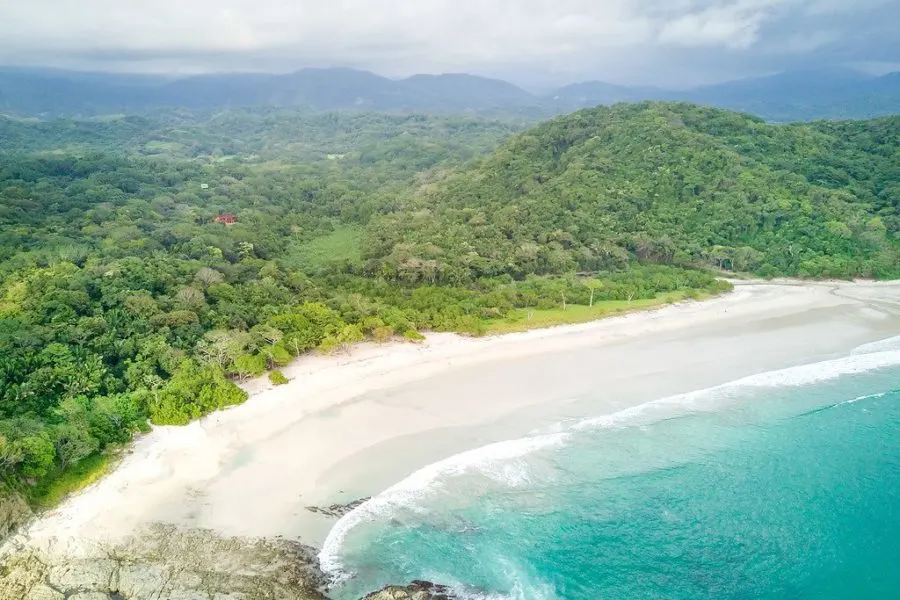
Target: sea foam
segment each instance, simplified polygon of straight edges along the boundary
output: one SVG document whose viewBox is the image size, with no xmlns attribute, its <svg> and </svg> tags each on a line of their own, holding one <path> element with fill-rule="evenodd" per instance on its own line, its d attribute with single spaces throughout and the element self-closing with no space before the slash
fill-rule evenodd
<svg viewBox="0 0 900 600">
<path fill-rule="evenodd" d="M 340 519 L 330 531 L 319 555 L 321 568 L 336 581 L 343 579 L 342 566 L 339 557 L 339 552 L 348 533 L 360 524 L 380 518 L 389 518 L 399 506 L 410 506 L 428 494 L 440 489 L 444 478 L 468 473 L 477 472 L 512 488 L 527 483 L 527 475 L 520 469 L 511 467 L 509 461 L 522 457 L 542 449 L 562 446 L 569 434 L 557 433 L 523 438 L 495 443 L 458 454 L 426 466 L 355 509 Z"/>
<path fill-rule="evenodd" d="M 900 336 L 895 336 L 886 339 L 861 345 L 851 351 L 852 355 L 864 354 L 891 351 L 894 350 L 900 350 Z"/>
</svg>

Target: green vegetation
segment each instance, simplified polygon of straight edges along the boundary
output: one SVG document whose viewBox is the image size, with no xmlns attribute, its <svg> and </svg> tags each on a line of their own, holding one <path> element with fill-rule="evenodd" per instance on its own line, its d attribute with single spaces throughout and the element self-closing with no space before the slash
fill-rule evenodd
<svg viewBox="0 0 900 600">
<path fill-rule="evenodd" d="M 307 117 L 283 111 L 227 112 L 211 116 L 178 113 L 91 121 L 7 122 L 13 141 L 0 136 L 0 468 L 2 504 L 13 506 L 21 496 L 43 505 L 101 473 L 107 453 L 153 423 L 179 425 L 247 398 L 235 383 L 270 371 L 272 383 L 284 383 L 278 369 L 306 351 L 339 351 L 361 340 L 422 340 L 421 329 L 480 335 L 584 320 L 727 290 L 713 269 L 771 275 L 888 277 L 898 275 L 898 119 L 772 127 L 750 117 L 687 105 L 650 104 L 585 111 L 538 126 L 481 156 L 511 134 L 512 126 L 473 117 L 353 115 Z"/>
<path fill-rule="evenodd" d="M 268 377 L 270 382 L 275 385 L 284 385 L 290 382 L 289 380 L 281 371 L 276 369 L 269 372 Z"/>
<path fill-rule="evenodd" d="M 61 470 L 52 477 L 45 478 L 37 485 L 31 489 L 29 494 L 32 504 L 40 508 L 49 508 L 57 505 L 69 495 L 93 484 L 109 472 L 114 463 L 113 456 L 108 453 L 98 453 L 85 458 L 67 469 Z"/>
<path fill-rule="evenodd" d="M 362 258 L 361 250 L 362 228 L 355 226 L 337 228 L 330 233 L 306 242 L 299 243 L 287 250 L 285 261 L 292 268 L 305 272 L 319 272 L 330 267 L 342 264 L 358 264 Z"/>
<path fill-rule="evenodd" d="M 690 298 L 699 299 L 702 295 L 683 292 L 660 294 L 654 298 L 635 300 L 609 300 L 597 302 L 589 306 L 576 304 L 552 309 L 516 309 L 508 313 L 505 318 L 488 322 L 485 329 L 486 334 L 502 334 L 526 331 L 531 329 L 583 323 L 622 313 L 651 309 Z"/>
<path fill-rule="evenodd" d="M 496 120 L 463 115 L 436 117 L 412 114 L 350 113 L 311 114 L 296 108 L 260 109 L 188 112 L 183 110 L 82 120 L 63 118 L 35 122 L 0 116 L 0 152 L 51 152 L 64 155 L 102 152 L 160 158 L 221 159 L 227 157 L 269 159 L 284 164 L 324 160 L 357 162 L 363 164 L 390 163 L 409 172 L 429 168 L 447 159 L 466 160 L 493 149 L 499 141 L 521 130 L 534 121 L 517 117 L 506 117 Z"/>
</svg>

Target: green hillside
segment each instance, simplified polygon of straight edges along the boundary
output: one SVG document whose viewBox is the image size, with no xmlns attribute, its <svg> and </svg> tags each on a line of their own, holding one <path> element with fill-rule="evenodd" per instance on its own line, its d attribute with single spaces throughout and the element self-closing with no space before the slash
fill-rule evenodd
<svg viewBox="0 0 900 600">
<path fill-rule="evenodd" d="M 685 104 L 644 103 L 586 110 L 545 123 L 513 138 L 473 167 L 458 171 L 409 197 L 401 210 L 370 222 L 364 252 L 384 272 L 408 271 L 413 265 L 425 265 L 443 281 L 466 281 L 505 273 L 514 276 L 619 268 L 633 260 L 710 267 L 768 275 L 819 277 L 888 277 L 900 275 L 900 212 L 900 117 L 869 121 L 778 126 L 748 116 Z"/>
</svg>

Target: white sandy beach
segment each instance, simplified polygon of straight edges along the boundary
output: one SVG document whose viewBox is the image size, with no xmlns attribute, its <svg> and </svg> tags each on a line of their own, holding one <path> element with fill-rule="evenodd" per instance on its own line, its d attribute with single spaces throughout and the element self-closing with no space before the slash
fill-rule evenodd
<svg viewBox="0 0 900 600">
<path fill-rule="evenodd" d="M 585 324 L 475 340 L 450 334 L 431 334 L 423 344 L 362 345 L 340 356 L 307 356 L 283 370 L 292 383 L 273 388 L 263 379 L 246 384 L 252 395 L 247 403 L 182 428 L 162 427 L 141 438 L 112 474 L 36 522 L 28 533 L 35 540 L 57 537 L 114 539 L 154 520 L 211 529 L 230 535 L 295 536 L 319 544 L 333 522 L 303 508 L 375 494 L 426 464 L 464 450 L 519 435 L 566 418 L 601 415 L 659 397 L 715 385 L 747 375 L 844 354 L 859 345 L 900 334 L 900 283 L 782 283 L 739 283 L 732 294 L 704 302 L 685 303 Z"/>
</svg>

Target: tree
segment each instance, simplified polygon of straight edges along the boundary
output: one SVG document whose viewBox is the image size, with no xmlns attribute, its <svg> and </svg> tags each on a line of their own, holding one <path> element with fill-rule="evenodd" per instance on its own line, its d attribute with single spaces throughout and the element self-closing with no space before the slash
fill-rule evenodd
<svg viewBox="0 0 900 600">
<path fill-rule="evenodd" d="M 183 307 L 195 311 L 202 308 L 205 304 L 205 298 L 204 293 L 194 287 L 186 286 L 179 290 L 175 298 L 176 302 Z"/>
<path fill-rule="evenodd" d="M 150 405 L 150 414 L 154 423 L 165 425 L 182 425 L 218 409 L 241 403 L 247 398 L 247 394 L 224 377 L 221 369 L 212 365 L 200 365 L 189 360 L 185 360 Z"/>
<path fill-rule="evenodd" d="M 227 369 L 246 348 L 246 335 L 236 331 L 214 330 L 205 334 L 203 339 L 197 344 L 196 352 L 201 361 L 213 364 L 223 369 Z"/>
<path fill-rule="evenodd" d="M 21 453 L 21 460 L 17 469 L 26 477 L 40 478 L 46 475 L 50 470 L 54 462 L 56 452 L 49 434 L 45 430 L 19 438 L 16 443 L 17 451 Z"/>
<path fill-rule="evenodd" d="M 589 307 L 593 307 L 595 292 L 603 288 L 603 282 L 593 279 L 586 279 L 584 282 L 590 291 L 589 302 Z"/>
<path fill-rule="evenodd" d="M 65 469 L 95 453 L 100 448 L 100 442 L 90 434 L 89 430 L 78 424 L 66 423 L 54 428 L 54 443 L 56 458 L 60 468 Z"/>
<path fill-rule="evenodd" d="M 251 377 L 262 375 L 265 371 L 266 367 L 266 362 L 264 357 L 260 355 L 250 354 L 242 354 L 235 359 L 231 372 L 238 376 L 241 380 L 245 380 Z"/>
<path fill-rule="evenodd" d="M 277 343 L 284 337 L 284 333 L 280 330 L 267 324 L 261 324 L 254 327 L 251 331 L 256 337 L 266 344 L 273 346 Z"/>
<path fill-rule="evenodd" d="M 206 290 L 212 285 L 224 282 L 224 276 L 217 270 L 207 267 L 203 267 L 194 275 L 194 281 L 200 285 L 204 291 Z"/>
</svg>

